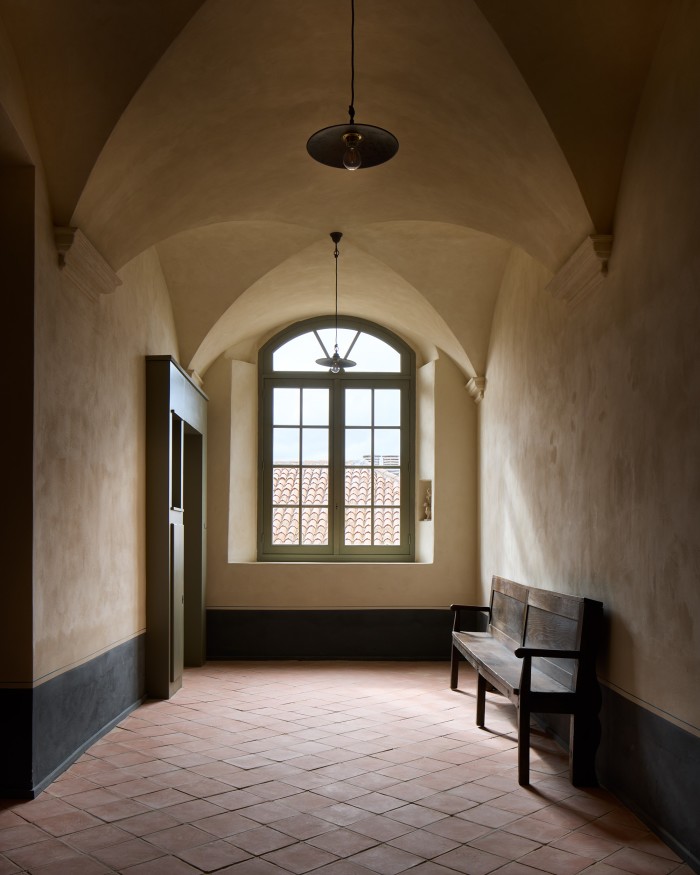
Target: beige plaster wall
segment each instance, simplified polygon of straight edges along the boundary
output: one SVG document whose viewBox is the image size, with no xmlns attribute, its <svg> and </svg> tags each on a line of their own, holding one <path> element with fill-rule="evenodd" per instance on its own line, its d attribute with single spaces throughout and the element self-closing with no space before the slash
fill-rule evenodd
<svg viewBox="0 0 700 875">
<path fill-rule="evenodd" d="M 229 476 L 233 466 L 241 472 L 257 469 L 257 459 L 250 449 L 258 444 L 252 441 L 250 411 L 256 409 L 257 397 L 250 389 L 257 384 L 237 361 L 232 369 L 231 363 L 221 356 L 206 373 L 204 388 L 210 398 L 208 425 L 208 499 L 207 606 L 213 608 L 442 607 L 473 596 L 476 576 L 476 407 L 465 387 L 465 376 L 446 355 L 425 366 L 430 372 L 422 385 L 421 404 L 426 405 L 425 394 L 434 393 L 434 411 L 425 411 L 425 429 L 418 423 L 417 433 L 424 443 L 418 454 L 418 479 L 433 479 L 433 523 L 416 522 L 421 540 L 435 533 L 432 552 L 423 542 L 420 557 L 433 555 L 431 562 L 377 564 L 228 562 L 230 545 L 238 543 L 236 529 L 240 526 L 242 542 L 250 547 L 250 533 L 257 509 L 255 490 L 243 476 L 230 478 L 240 489 L 235 496 L 229 494 Z M 231 410 L 231 403 L 242 405 L 248 396 L 245 408 Z M 231 374 L 241 382 L 231 389 Z M 229 503 L 235 511 L 229 521 Z"/>
<path fill-rule="evenodd" d="M 155 251 L 147 251 L 121 270 L 122 283 L 112 295 L 103 295 L 95 302 L 60 277 L 49 219 L 44 211 L 37 225 L 36 306 L 34 618 L 34 679 L 36 683 L 86 660 L 145 630 L 145 354 L 177 354 L 172 310 Z"/>
<path fill-rule="evenodd" d="M 144 253 L 122 270 L 123 283 L 114 294 L 92 301 L 78 289 L 62 283 L 53 236 L 53 221 L 40 157 L 19 71 L 3 25 L 0 21 L 0 153 L 5 164 L 35 163 L 34 248 L 33 532 L 32 578 L 20 582 L 30 590 L 21 594 L 33 614 L 30 624 L 12 610 L 8 617 L 15 627 L 10 656 L 3 651 L 3 683 L 38 683 L 139 633 L 145 627 L 145 494 L 144 489 L 145 353 L 178 353 L 171 307 L 158 259 L 153 252 Z M 25 207 L 5 185 L 3 215 Z M 8 293 L 24 293 L 9 270 Z M 12 344 L 23 343 L 31 350 L 32 337 L 14 336 Z M 21 329 L 8 309 L 8 331 Z M 12 356 L 5 369 L 16 382 Z M 17 250 L 9 253 L 10 264 L 17 264 Z"/>
<path fill-rule="evenodd" d="M 693 732 L 700 733 L 700 699 L 690 691 L 689 681 L 700 676 L 700 507 L 700 416 L 700 358 L 698 351 L 700 264 L 697 235 L 700 224 L 700 174 L 696 155 L 700 132 L 700 66 L 693 37 L 700 31 L 700 6 L 682 2 L 675 7 L 648 82 L 627 160 L 617 215 L 610 274 L 602 288 L 573 310 L 553 300 L 543 287 L 548 275 L 523 253 L 512 255 L 496 310 L 480 429 L 482 542 L 481 587 L 485 595 L 492 573 L 604 601 L 609 637 L 600 662 L 599 676 L 617 691 Z"/>
</svg>

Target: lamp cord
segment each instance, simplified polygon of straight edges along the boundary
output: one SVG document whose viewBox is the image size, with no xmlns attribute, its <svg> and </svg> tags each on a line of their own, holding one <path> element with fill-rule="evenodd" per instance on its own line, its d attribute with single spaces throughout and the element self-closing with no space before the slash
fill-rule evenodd
<svg viewBox="0 0 700 875">
<path fill-rule="evenodd" d="M 355 68 L 355 0 L 351 0 L 351 101 L 349 107 L 350 124 L 353 125 L 355 112 L 354 105 L 354 90 Z"/>
<path fill-rule="evenodd" d="M 338 352 L 338 262 L 339 252 L 337 243 L 335 243 L 334 255 L 335 261 L 335 351 Z"/>
</svg>

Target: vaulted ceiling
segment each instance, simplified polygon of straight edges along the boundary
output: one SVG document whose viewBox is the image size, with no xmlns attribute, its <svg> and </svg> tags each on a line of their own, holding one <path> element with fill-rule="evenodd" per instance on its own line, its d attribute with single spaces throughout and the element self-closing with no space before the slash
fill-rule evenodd
<svg viewBox="0 0 700 875">
<path fill-rule="evenodd" d="M 0 0 L 0 18 L 23 80 L 56 225 L 78 225 L 116 271 L 149 247 L 155 246 L 171 293 L 183 364 L 203 372 L 226 349 L 250 358 L 261 340 L 289 321 L 329 310 L 332 303 L 332 230 L 342 230 L 341 310 L 383 322 L 417 344 L 442 348 L 470 375 L 484 370 L 494 305 L 508 254 L 517 245 L 554 272 L 588 233 L 611 233 L 626 151 L 647 76 L 671 0 L 356 0 L 356 121 L 388 128 L 401 142 L 397 156 L 388 164 L 354 173 L 318 165 L 306 153 L 305 142 L 316 129 L 346 121 L 350 87 L 350 0 L 60 0 Z"/>
</svg>

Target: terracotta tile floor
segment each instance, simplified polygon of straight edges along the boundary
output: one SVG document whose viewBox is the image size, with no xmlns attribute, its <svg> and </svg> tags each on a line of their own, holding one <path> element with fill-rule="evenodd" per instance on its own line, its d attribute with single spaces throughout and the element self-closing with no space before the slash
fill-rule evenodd
<svg viewBox="0 0 700 875">
<path fill-rule="evenodd" d="M 463 666 L 460 692 L 449 691 L 447 663 L 217 662 L 186 671 L 183 689 L 169 702 L 148 701 L 98 742 L 35 801 L 0 803 L 0 873 L 89 875 L 114 872 L 144 875 L 214 872 L 236 875 L 394 875 L 409 870 L 416 875 L 578 875 L 662 875 L 692 871 L 606 791 L 573 789 L 566 778 L 566 758 L 546 735 L 534 733 L 531 788 L 518 787 L 513 708 L 489 695 L 486 731 L 474 727 L 474 676 Z"/>
</svg>

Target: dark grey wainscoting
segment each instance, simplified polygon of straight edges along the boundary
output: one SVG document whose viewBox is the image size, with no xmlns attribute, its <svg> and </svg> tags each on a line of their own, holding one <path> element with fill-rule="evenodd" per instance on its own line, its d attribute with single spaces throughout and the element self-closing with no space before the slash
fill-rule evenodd
<svg viewBox="0 0 700 875">
<path fill-rule="evenodd" d="M 604 686 L 601 716 L 603 733 L 597 761 L 599 781 L 614 794 L 682 857 L 696 872 L 700 872 L 700 833 L 698 829 L 700 808 L 700 738 L 627 699 Z"/>
<path fill-rule="evenodd" d="M 212 659 L 246 659 L 449 660 L 451 643 L 452 613 L 446 609 L 388 609 L 312 610 L 228 610 L 212 609 L 207 611 L 207 658 Z"/>
<path fill-rule="evenodd" d="M 33 798 L 81 755 L 83 751 L 142 701 L 145 693 L 145 636 L 139 636 L 30 690 L 0 689 L 0 712 L 11 716 L 0 721 L 0 754 L 2 758 L 0 773 L 0 796 L 7 798 Z"/>
</svg>

